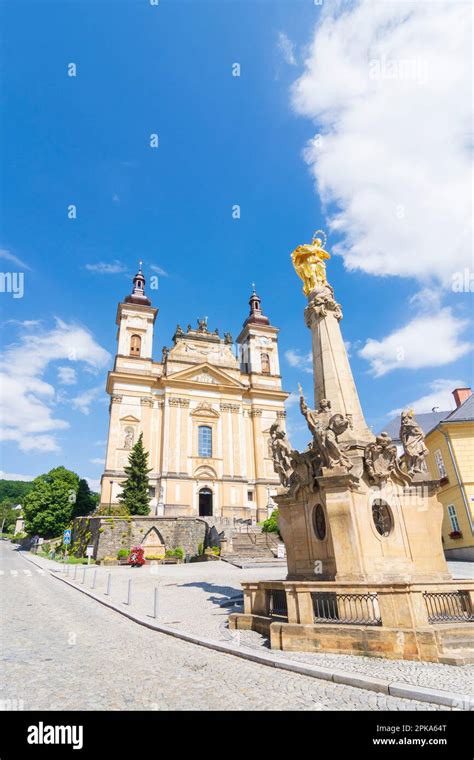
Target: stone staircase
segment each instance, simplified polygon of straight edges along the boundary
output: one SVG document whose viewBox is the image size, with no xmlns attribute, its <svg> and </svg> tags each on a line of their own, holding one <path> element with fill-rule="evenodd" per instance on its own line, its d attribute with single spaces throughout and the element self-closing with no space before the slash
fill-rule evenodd
<svg viewBox="0 0 474 760">
<path fill-rule="evenodd" d="M 277 554 L 277 547 L 280 542 L 279 537 L 275 534 L 267 533 L 263 533 L 258 526 L 252 526 L 249 530 L 238 532 L 233 532 L 230 541 L 231 546 L 228 551 L 220 555 L 222 560 L 241 568 L 258 567 L 283 567 L 287 564 L 285 559 L 278 559 Z"/>
</svg>

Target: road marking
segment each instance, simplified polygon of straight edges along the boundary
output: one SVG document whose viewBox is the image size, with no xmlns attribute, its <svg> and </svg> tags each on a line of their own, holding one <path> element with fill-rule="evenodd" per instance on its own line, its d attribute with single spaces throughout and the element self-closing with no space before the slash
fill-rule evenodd
<svg viewBox="0 0 474 760">
<path fill-rule="evenodd" d="M 27 569 L 23 569 L 23 573 L 28 576 L 31 576 L 32 574 L 31 570 Z"/>
<path fill-rule="evenodd" d="M 4 571 L 2 570 L 0 570 L 0 575 L 4 575 Z"/>
<path fill-rule="evenodd" d="M 16 570 L 12 570 L 11 568 L 10 573 L 12 576 L 16 576 L 18 575 L 18 571 Z"/>
<path fill-rule="evenodd" d="M 42 569 L 40 568 L 35 568 L 37 573 L 42 575 L 43 574 L 46 572 Z"/>
</svg>

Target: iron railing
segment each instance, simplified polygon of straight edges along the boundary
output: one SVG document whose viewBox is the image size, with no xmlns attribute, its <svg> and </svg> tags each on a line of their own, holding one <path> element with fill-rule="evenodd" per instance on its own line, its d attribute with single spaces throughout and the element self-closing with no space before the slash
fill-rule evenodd
<svg viewBox="0 0 474 760">
<path fill-rule="evenodd" d="M 323 623 L 337 622 L 339 624 L 381 625 L 382 622 L 376 593 L 355 593 L 339 594 L 327 592 L 315 592 L 311 594 L 312 598 L 314 615 L 314 622 Z"/>
<path fill-rule="evenodd" d="M 269 591 L 269 613 L 270 617 L 288 621 L 288 613 L 286 593 L 284 590 L 273 589 Z"/>
<path fill-rule="evenodd" d="M 474 622 L 474 613 L 468 592 L 464 591 L 457 591 L 453 592 L 424 592 L 423 595 L 426 604 L 428 615 L 428 619 L 430 623 L 456 622 Z"/>
</svg>

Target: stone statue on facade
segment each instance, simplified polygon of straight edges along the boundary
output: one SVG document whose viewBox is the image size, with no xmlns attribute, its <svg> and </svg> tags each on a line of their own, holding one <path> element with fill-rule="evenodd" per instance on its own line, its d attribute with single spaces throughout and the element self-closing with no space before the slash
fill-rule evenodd
<svg viewBox="0 0 474 760">
<path fill-rule="evenodd" d="M 232 336 L 230 332 L 226 332 L 224 335 L 224 342 L 226 345 L 230 345 L 233 344 L 233 340 Z"/>
<path fill-rule="evenodd" d="M 125 432 L 124 443 L 124 448 L 128 450 L 132 449 L 134 441 L 134 432 L 132 428 L 126 428 Z"/>
<path fill-rule="evenodd" d="M 379 485 L 389 478 L 392 472 L 398 469 L 397 454 L 397 449 L 391 438 L 386 432 L 383 432 L 377 436 L 375 441 L 368 444 L 364 451 L 364 462 L 369 479 L 371 483 Z"/>
<path fill-rule="evenodd" d="M 417 423 L 412 409 L 407 409 L 402 412 L 401 416 L 400 439 L 402 443 L 404 451 L 407 469 L 410 476 L 423 472 L 426 468 L 425 462 L 428 450 L 424 442 L 425 438 L 422 429 Z"/>
<path fill-rule="evenodd" d="M 284 487 L 288 487 L 290 478 L 293 468 L 291 463 L 292 455 L 292 450 L 285 432 L 275 421 L 270 428 L 270 447 L 273 461 L 274 471 L 278 474 L 281 483 Z"/>
</svg>

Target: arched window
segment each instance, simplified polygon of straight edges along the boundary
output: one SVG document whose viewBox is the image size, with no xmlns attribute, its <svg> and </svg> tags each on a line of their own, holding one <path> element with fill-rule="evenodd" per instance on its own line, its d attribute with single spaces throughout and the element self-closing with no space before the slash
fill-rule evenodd
<svg viewBox="0 0 474 760">
<path fill-rule="evenodd" d="M 261 357 L 261 370 L 262 374 L 270 374 L 270 358 L 268 353 L 262 353 L 260 359 Z"/>
<path fill-rule="evenodd" d="M 140 356 L 141 352 L 141 337 L 135 334 L 131 336 L 130 345 L 130 356 Z"/>
<path fill-rule="evenodd" d="M 201 457 L 212 457 L 212 428 L 209 426 L 199 426 L 198 433 L 198 455 Z"/>
</svg>

